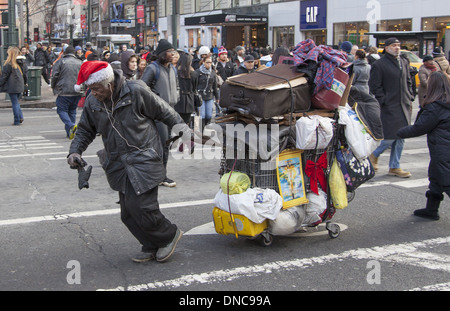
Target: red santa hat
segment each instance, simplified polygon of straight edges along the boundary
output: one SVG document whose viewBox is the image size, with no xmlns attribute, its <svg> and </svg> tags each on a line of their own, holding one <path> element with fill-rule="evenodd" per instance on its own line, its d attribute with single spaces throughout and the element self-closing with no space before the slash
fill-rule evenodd
<svg viewBox="0 0 450 311">
<path fill-rule="evenodd" d="M 224 53 L 228 53 L 227 49 L 222 46 L 219 48 L 218 55 L 219 56 Z"/>
<path fill-rule="evenodd" d="M 114 73 L 112 68 L 110 64 L 106 62 L 102 61 L 85 61 L 81 66 L 78 76 L 77 83 L 74 87 L 75 92 L 80 92 L 81 88 L 81 84 L 85 83 L 86 86 L 93 85 L 91 84 L 98 83 L 110 79 L 114 77 Z"/>
</svg>

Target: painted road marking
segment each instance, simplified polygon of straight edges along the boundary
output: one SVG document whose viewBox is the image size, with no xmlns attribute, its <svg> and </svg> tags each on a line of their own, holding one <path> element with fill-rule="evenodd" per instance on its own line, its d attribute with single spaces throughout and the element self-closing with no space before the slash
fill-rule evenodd
<svg viewBox="0 0 450 311">
<path fill-rule="evenodd" d="M 360 248 L 347 251 L 337 254 L 331 254 L 315 257 L 294 259 L 292 260 L 270 262 L 262 264 L 247 266 L 243 266 L 230 269 L 218 270 L 195 274 L 184 275 L 178 278 L 134 285 L 125 287 L 121 286 L 109 289 L 97 289 L 101 291 L 107 290 L 116 291 L 134 291 L 160 289 L 164 289 L 168 290 L 198 284 L 210 284 L 220 282 L 226 282 L 245 277 L 251 277 L 278 272 L 289 271 L 301 269 L 307 269 L 348 259 L 365 260 L 377 260 L 381 261 L 386 260 L 401 259 L 405 257 L 416 258 L 412 261 L 409 259 L 403 260 L 402 263 L 409 264 L 412 262 L 415 264 L 419 263 L 422 257 L 428 260 L 426 267 L 431 269 L 440 270 L 448 271 L 450 263 L 450 256 L 441 254 L 439 260 L 434 263 L 428 259 L 435 254 L 429 255 L 423 252 L 419 251 L 419 248 L 428 248 L 445 244 L 450 245 L 450 236 L 414 242 L 398 244 L 394 244 L 369 248 Z"/>
<path fill-rule="evenodd" d="M 100 216 L 111 215 L 120 213 L 120 208 L 114 208 L 112 209 L 98 210 L 66 214 L 62 214 L 30 217 L 14 219 L 4 220 L 0 220 L 0 227 L 2 226 L 32 223 L 50 221 L 58 221 L 71 218 L 89 217 L 96 216 Z M 212 204 L 214 200 L 210 199 L 205 200 L 197 200 L 191 201 L 179 202 L 160 204 L 160 209 L 172 208 L 193 206 L 200 205 Z"/>
</svg>

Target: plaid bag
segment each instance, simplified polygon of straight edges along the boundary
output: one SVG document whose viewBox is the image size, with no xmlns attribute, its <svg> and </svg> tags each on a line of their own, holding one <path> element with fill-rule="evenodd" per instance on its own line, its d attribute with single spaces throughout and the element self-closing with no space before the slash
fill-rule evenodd
<svg viewBox="0 0 450 311">
<path fill-rule="evenodd" d="M 337 151 L 336 156 L 338 163 L 342 171 L 347 187 L 347 192 L 352 192 L 358 188 L 362 184 L 369 180 L 375 176 L 375 171 L 369 159 L 367 158 L 360 160 L 357 159 L 349 148 L 345 148 Z"/>
</svg>

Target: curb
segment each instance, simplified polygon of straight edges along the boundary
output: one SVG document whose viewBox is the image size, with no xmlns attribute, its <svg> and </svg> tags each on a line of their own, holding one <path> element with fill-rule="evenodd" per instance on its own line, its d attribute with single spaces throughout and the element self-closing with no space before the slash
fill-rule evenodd
<svg viewBox="0 0 450 311">
<path fill-rule="evenodd" d="M 54 101 L 19 101 L 21 109 L 22 108 L 52 108 L 56 107 L 56 102 Z M 0 109 L 5 108 L 11 108 L 11 103 L 9 102 L 0 102 Z"/>
</svg>

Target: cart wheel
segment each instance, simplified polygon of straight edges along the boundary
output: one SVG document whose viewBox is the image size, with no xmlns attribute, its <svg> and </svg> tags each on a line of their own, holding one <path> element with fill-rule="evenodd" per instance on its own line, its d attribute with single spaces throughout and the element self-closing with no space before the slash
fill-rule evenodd
<svg viewBox="0 0 450 311">
<path fill-rule="evenodd" d="M 258 242 L 261 246 L 263 246 L 267 247 L 271 245 L 273 241 L 273 236 L 267 232 L 263 232 L 259 235 Z"/>
<path fill-rule="evenodd" d="M 347 192 L 347 199 L 349 203 L 354 199 L 356 194 L 355 191 L 350 191 L 352 192 Z"/>
<path fill-rule="evenodd" d="M 326 224 L 326 228 L 328 231 L 328 235 L 329 233 L 330 238 L 337 238 L 340 234 L 340 229 L 339 225 L 334 223 L 328 222 Z"/>
</svg>

